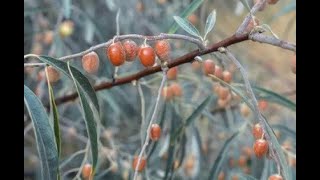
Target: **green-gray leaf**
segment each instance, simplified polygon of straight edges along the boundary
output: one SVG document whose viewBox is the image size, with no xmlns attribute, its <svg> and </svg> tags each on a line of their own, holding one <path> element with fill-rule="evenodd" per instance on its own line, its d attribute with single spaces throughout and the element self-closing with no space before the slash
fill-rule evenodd
<svg viewBox="0 0 320 180">
<path fill-rule="evenodd" d="M 208 180 L 210 180 L 217 179 L 221 168 L 222 163 L 232 142 L 237 138 L 240 133 L 240 131 L 238 130 L 227 140 L 220 151 L 216 160 L 215 160 L 214 164 L 211 169 L 210 172 Z"/>
<path fill-rule="evenodd" d="M 98 122 L 97 116 L 98 118 L 97 113 L 94 108 L 91 108 L 87 98 L 86 97 L 83 90 L 80 87 L 79 89 L 80 85 L 76 80 L 75 76 L 76 68 L 72 69 L 72 67 L 67 64 L 69 69 L 69 72 L 73 80 L 80 98 L 80 100 L 85 120 L 87 131 L 90 141 L 92 157 L 92 166 L 93 170 L 92 171 L 94 176 L 96 166 L 97 164 L 98 150 L 98 146 L 97 129 L 95 120 L 96 118 Z"/>
<path fill-rule="evenodd" d="M 204 39 L 206 39 L 207 34 L 213 29 L 216 22 L 216 10 L 213 10 L 209 15 L 207 18 L 205 28 L 205 32 Z"/>
<path fill-rule="evenodd" d="M 191 35 L 198 37 L 201 39 L 202 39 L 202 38 L 198 30 L 188 21 L 178 16 L 175 16 L 173 17 L 175 21 L 176 21 L 179 26 Z"/>
<path fill-rule="evenodd" d="M 88 97 L 95 107 L 98 112 L 99 112 L 99 106 L 95 91 L 94 90 L 86 77 L 78 70 L 71 66 L 70 68 L 71 68 L 74 75 L 75 80 L 79 83 L 80 87 L 86 96 L 87 97 Z M 71 76 L 68 70 L 68 68 L 67 63 L 64 62 L 53 58 L 48 56 L 38 56 L 41 61 L 50 65 L 56 68 L 62 72 L 70 78 L 71 78 Z"/>
<path fill-rule="evenodd" d="M 186 18 L 192 13 L 201 5 L 204 0 L 195 0 L 193 1 L 192 1 L 188 7 L 181 13 L 179 17 Z M 174 21 L 170 28 L 168 32 L 169 34 L 173 34 L 177 31 L 178 27 L 178 26 Z"/>
<path fill-rule="evenodd" d="M 53 91 L 51 85 L 48 80 L 48 86 L 50 102 L 50 108 L 53 115 L 53 120 L 55 140 L 56 142 L 58 154 L 58 157 L 60 157 L 61 151 L 61 141 L 60 132 L 59 121 L 59 117 L 57 107 L 55 103 L 55 99 Z"/>
<path fill-rule="evenodd" d="M 64 0 L 63 3 L 63 9 L 64 17 L 68 19 L 70 18 L 71 12 L 72 0 Z"/>
<path fill-rule="evenodd" d="M 54 134 L 50 125 L 49 120 L 43 105 L 34 93 L 26 86 L 24 86 L 24 101 L 29 113 L 35 130 L 35 134 L 37 145 L 37 147 L 39 154 L 41 166 L 41 179 L 55 180 L 57 179 L 58 163 L 58 154 L 54 138 Z"/>
</svg>

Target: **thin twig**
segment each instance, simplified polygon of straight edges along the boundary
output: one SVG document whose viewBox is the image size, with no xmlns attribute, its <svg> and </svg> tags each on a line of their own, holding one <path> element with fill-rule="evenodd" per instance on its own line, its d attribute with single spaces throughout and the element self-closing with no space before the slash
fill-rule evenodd
<svg viewBox="0 0 320 180">
<path fill-rule="evenodd" d="M 147 129 L 146 134 L 145 142 L 143 146 L 139 155 L 137 165 L 135 169 L 134 178 L 134 180 L 136 180 L 138 173 L 138 167 L 139 169 L 141 159 L 145 150 L 149 143 L 150 133 L 149 133 L 151 129 L 152 124 L 157 116 L 159 103 L 161 98 L 161 92 L 166 81 L 167 80 L 166 71 L 163 71 L 163 75 L 161 83 L 159 88 L 157 97 L 154 110 L 150 121 Z"/>
<path fill-rule="evenodd" d="M 271 45 L 281 47 L 281 48 L 290 50 L 296 52 L 296 45 L 292 43 L 281 40 L 276 38 L 272 36 L 265 35 L 260 33 L 252 33 L 254 34 L 250 34 L 249 37 L 250 40 L 255 41 L 262 43 L 271 44 Z"/>
<path fill-rule="evenodd" d="M 144 127 L 145 123 L 145 103 L 144 96 L 141 86 L 139 82 L 137 82 L 138 93 L 140 98 L 141 106 L 141 129 L 140 133 L 141 139 L 141 147 L 143 144 L 143 131 L 142 131 Z"/>
<path fill-rule="evenodd" d="M 258 119 L 263 129 L 265 135 L 265 139 L 267 140 L 270 145 L 271 148 L 272 146 L 272 142 L 270 137 L 266 130 L 266 126 L 267 122 L 266 121 L 262 115 L 260 111 L 258 106 L 258 102 L 255 96 L 249 81 L 247 73 L 241 64 L 230 51 L 226 48 L 221 48 L 218 50 L 222 53 L 226 53 L 225 54 L 239 69 L 243 78 L 243 79 L 246 89 L 247 94 L 249 98 L 250 101 L 251 99 L 251 104 L 253 108 L 254 113 L 256 117 L 256 119 Z M 274 159 L 277 165 L 280 165 L 279 160 L 279 156 L 277 152 L 273 147 L 270 152 Z"/>
<path fill-rule="evenodd" d="M 244 20 L 237 30 L 235 34 L 236 34 L 236 37 L 238 37 L 242 35 L 245 31 L 246 28 L 250 22 L 250 21 L 255 13 L 262 7 L 266 0 L 262 0 L 260 1 L 253 6 L 249 13 Z"/>
<path fill-rule="evenodd" d="M 153 41 L 165 39 L 176 39 L 188 41 L 197 45 L 200 49 L 204 49 L 204 45 L 202 44 L 201 40 L 184 35 L 176 34 L 167 34 L 161 33 L 160 35 L 156 36 L 147 36 L 135 34 L 130 34 L 117 36 L 114 38 L 104 43 L 103 43 L 93 46 L 86 50 L 75 54 L 66 56 L 59 58 L 59 60 L 65 60 L 72 59 L 78 57 L 80 57 L 92 51 L 102 48 L 108 47 L 113 41 L 113 39 L 116 41 L 120 41 L 126 39 L 138 39 L 150 41 Z"/>
</svg>

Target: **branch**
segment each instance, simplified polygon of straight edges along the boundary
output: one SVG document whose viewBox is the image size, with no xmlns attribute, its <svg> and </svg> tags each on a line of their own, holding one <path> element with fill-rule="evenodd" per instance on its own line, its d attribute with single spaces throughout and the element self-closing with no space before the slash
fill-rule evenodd
<svg viewBox="0 0 320 180">
<path fill-rule="evenodd" d="M 140 164 L 141 159 L 145 150 L 149 143 L 150 137 L 150 133 L 152 125 L 152 124 L 157 116 L 158 108 L 161 96 L 161 92 L 163 88 L 167 78 L 166 73 L 166 71 L 163 71 L 162 80 L 159 88 L 158 93 L 154 110 L 150 121 L 148 126 L 145 140 L 144 144 L 139 155 L 137 164 L 135 170 L 134 176 L 134 180 L 136 180 L 138 173 L 138 171 Z"/>
<path fill-rule="evenodd" d="M 237 37 L 242 35 L 244 32 L 246 28 L 250 22 L 250 21 L 255 13 L 262 7 L 265 2 L 266 4 L 265 0 L 262 0 L 260 1 L 253 6 L 251 10 L 242 23 L 237 30 L 235 34 L 236 34 Z"/>
<path fill-rule="evenodd" d="M 186 63 L 192 62 L 196 56 L 199 56 L 207 54 L 216 51 L 220 47 L 226 47 L 243 41 L 248 40 L 248 36 L 249 35 L 245 34 L 238 37 L 234 35 L 214 44 L 208 48 L 204 49 L 203 51 L 197 50 L 193 51 L 175 59 L 169 62 L 167 66 L 170 68 Z M 104 82 L 95 86 L 94 87 L 95 91 L 112 88 L 112 87 L 132 82 L 132 81 L 137 80 L 145 76 L 147 76 L 161 71 L 161 67 L 159 64 L 158 66 L 146 68 L 143 70 L 139 72 L 125 77 L 119 78 L 114 80 L 114 82 Z M 73 94 L 61 97 L 56 99 L 56 105 L 57 105 L 73 100 L 78 97 L 77 93 L 73 93 Z M 77 55 L 73 55 L 64 57 L 64 59 L 68 59 L 72 56 L 81 56 L 76 54 Z"/>
<path fill-rule="evenodd" d="M 295 44 L 284 41 L 271 36 L 264 35 L 260 33 L 253 33 L 255 34 L 250 34 L 249 37 L 250 40 L 255 41 L 262 43 L 270 44 L 276 46 L 296 52 L 296 46 Z"/>
<path fill-rule="evenodd" d="M 75 54 L 66 56 L 59 58 L 59 60 L 65 60 L 72 59 L 78 57 L 80 57 L 92 51 L 102 48 L 108 47 L 111 43 L 115 41 L 119 41 L 127 39 L 139 39 L 143 40 L 152 41 L 167 39 L 176 39 L 188 41 L 197 45 L 200 49 L 204 49 L 205 48 L 201 41 L 198 39 L 193 38 L 188 36 L 177 34 L 167 34 L 161 33 L 160 35 L 156 36 L 147 36 L 135 34 L 130 34 L 126 35 L 116 36 L 108 41 L 104 43 L 103 43 L 93 46 L 86 50 Z"/>
</svg>

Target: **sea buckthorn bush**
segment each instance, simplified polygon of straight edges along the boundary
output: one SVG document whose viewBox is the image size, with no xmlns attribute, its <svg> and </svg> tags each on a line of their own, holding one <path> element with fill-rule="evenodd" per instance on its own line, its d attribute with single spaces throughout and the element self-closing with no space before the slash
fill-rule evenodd
<svg viewBox="0 0 320 180">
<path fill-rule="evenodd" d="M 296 38 L 296 12 L 295 1 L 287 0 L 216 0 L 188 0 L 184 1 L 162 0 L 138 0 L 118 1 L 114 0 L 78 1 L 33 0 L 24 2 L 24 100 L 25 104 L 24 121 L 24 179 L 125 179 L 206 179 L 210 180 L 249 179 L 292 180 L 296 179 Z"/>
</svg>

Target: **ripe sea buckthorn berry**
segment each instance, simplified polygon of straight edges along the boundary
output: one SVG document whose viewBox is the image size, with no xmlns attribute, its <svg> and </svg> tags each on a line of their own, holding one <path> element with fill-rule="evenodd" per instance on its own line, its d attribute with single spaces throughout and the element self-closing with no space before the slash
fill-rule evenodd
<svg viewBox="0 0 320 180">
<path fill-rule="evenodd" d="M 138 168 L 138 172 L 140 172 L 144 170 L 146 163 L 146 159 L 143 157 L 141 157 L 140 163 Z M 138 164 L 139 157 L 137 156 L 135 156 L 133 160 L 132 167 L 135 172 L 135 170 Z"/>
<path fill-rule="evenodd" d="M 173 96 L 177 96 L 178 97 L 182 96 L 182 92 L 183 94 L 181 86 L 177 83 L 173 83 L 173 85 L 172 83 L 170 87 L 173 95 Z"/>
<path fill-rule="evenodd" d="M 267 0 L 268 5 L 269 4 L 273 4 L 272 5 L 277 3 L 279 0 Z"/>
<path fill-rule="evenodd" d="M 48 45 L 52 43 L 54 36 L 54 35 L 53 31 L 46 31 L 43 35 L 43 39 L 42 39 L 45 44 Z"/>
<path fill-rule="evenodd" d="M 84 70 L 89 73 L 93 73 L 97 72 L 97 71 L 99 67 L 99 58 L 97 54 L 93 51 L 87 54 L 82 57 L 82 65 Z"/>
<path fill-rule="evenodd" d="M 208 59 L 204 61 L 203 66 L 203 71 L 205 75 L 212 74 L 216 73 L 215 72 L 215 65 L 213 61 L 209 59 Z"/>
<path fill-rule="evenodd" d="M 253 148 L 255 155 L 259 158 L 260 158 L 267 153 L 268 149 L 268 142 L 266 140 L 262 139 L 257 139 L 259 140 L 256 140 L 253 146 Z"/>
<path fill-rule="evenodd" d="M 262 11 L 265 9 L 266 5 L 266 1 L 264 1 L 263 5 L 257 10 Z M 261 3 L 259 2 L 264 0 L 254 0 L 254 4 Z"/>
<path fill-rule="evenodd" d="M 198 23 L 198 19 L 197 15 L 193 14 L 192 14 L 188 16 L 188 21 L 192 23 L 194 25 L 196 25 Z"/>
<path fill-rule="evenodd" d="M 58 71 L 53 67 L 51 66 L 47 66 L 49 67 L 46 67 L 48 74 L 48 78 L 50 83 L 54 83 L 58 81 L 60 79 L 60 75 Z"/>
<path fill-rule="evenodd" d="M 167 86 L 163 88 L 161 92 L 161 94 L 165 99 L 166 100 L 168 101 L 169 99 L 170 101 L 173 95 L 173 92 L 171 88 L 171 86 Z"/>
<path fill-rule="evenodd" d="M 223 80 L 228 83 L 230 83 L 232 79 L 232 74 L 228 71 L 223 71 L 223 75 L 222 73 L 223 77 Z"/>
<path fill-rule="evenodd" d="M 225 87 L 221 86 L 219 89 L 218 93 L 218 97 L 223 100 L 226 100 L 228 96 L 230 93 L 229 94 L 229 89 Z"/>
<path fill-rule="evenodd" d="M 261 123 L 258 123 L 254 125 L 252 131 L 253 135 L 255 139 L 261 139 L 263 134 L 263 130 L 261 125 L 259 124 Z"/>
<path fill-rule="evenodd" d="M 108 58 L 110 61 L 114 66 L 118 66 L 122 65 L 125 61 L 126 57 L 125 51 L 121 43 L 122 42 L 116 42 L 112 44 L 107 48 L 106 54 L 107 53 Z"/>
<path fill-rule="evenodd" d="M 64 37 L 68 37 L 69 36 L 73 33 L 74 29 L 74 24 L 71 20 L 67 20 L 63 22 L 62 22 L 59 27 L 59 32 L 60 36 L 64 38 Z"/>
<path fill-rule="evenodd" d="M 295 54 L 291 60 L 291 69 L 294 74 L 296 74 L 296 56 Z"/>
<path fill-rule="evenodd" d="M 123 46 L 125 51 L 126 57 L 126 61 L 130 62 L 134 60 L 136 57 L 138 52 L 138 48 L 137 44 L 132 40 L 128 39 L 123 42 Z"/>
<path fill-rule="evenodd" d="M 246 146 L 242 148 L 242 153 L 246 155 L 247 157 L 251 157 L 251 156 L 253 153 L 252 148 L 248 147 L 250 146 Z"/>
<path fill-rule="evenodd" d="M 240 111 L 243 117 L 248 117 L 250 113 L 250 109 L 244 102 L 242 105 L 241 103 Z"/>
<path fill-rule="evenodd" d="M 274 174 L 272 175 L 267 179 L 270 180 L 283 180 L 282 176 L 278 174 Z"/>
<path fill-rule="evenodd" d="M 215 68 L 214 75 L 220 79 L 222 79 L 223 78 L 222 69 L 220 66 L 216 65 L 215 64 Z"/>
<path fill-rule="evenodd" d="M 42 54 L 43 50 L 43 48 L 41 44 L 37 42 L 33 45 L 31 52 L 33 54 L 37 54 L 38 55 Z"/>
<path fill-rule="evenodd" d="M 221 171 L 218 176 L 218 180 L 225 180 L 225 176 L 224 172 Z"/>
<path fill-rule="evenodd" d="M 228 161 L 230 167 L 233 168 L 235 165 L 235 159 L 232 157 L 230 157 Z"/>
<path fill-rule="evenodd" d="M 170 44 L 168 40 L 160 40 L 155 43 L 155 52 L 158 57 L 161 61 L 168 61 L 170 57 L 170 54 L 171 48 Z"/>
<path fill-rule="evenodd" d="M 152 141 L 156 141 L 160 138 L 161 134 L 161 127 L 157 124 L 152 124 L 151 127 L 150 134 L 150 138 Z"/>
<path fill-rule="evenodd" d="M 247 157 L 243 155 L 240 155 L 239 159 L 238 160 L 238 165 L 241 167 L 245 167 L 247 164 Z"/>
<path fill-rule="evenodd" d="M 266 110 L 268 106 L 268 102 L 265 100 L 259 100 L 258 102 L 258 106 L 261 111 L 265 111 Z"/>
<path fill-rule="evenodd" d="M 82 177 L 85 179 L 89 179 L 91 175 L 92 171 L 92 165 L 88 163 L 87 163 L 83 166 L 82 173 Z"/>
<path fill-rule="evenodd" d="M 154 65 L 155 61 L 155 53 L 152 47 L 151 47 L 147 45 L 142 45 L 139 50 L 139 51 L 138 55 L 142 65 L 146 66 L 144 67 L 149 67 Z"/>
<path fill-rule="evenodd" d="M 229 102 L 225 99 L 226 100 L 222 99 L 219 98 L 217 104 L 218 102 L 218 106 L 222 108 L 226 107 L 226 106 L 228 103 Z"/>
<path fill-rule="evenodd" d="M 167 72 L 167 78 L 170 80 L 172 80 L 176 79 L 178 71 L 178 67 L 177 66 L 170 68 Z"/>
<path fill-rule="evenodd" d="M 239 180 L 239 179 L 238 175 L 233 175 L 232 178 L 232 180 Z"/>
</svg>

